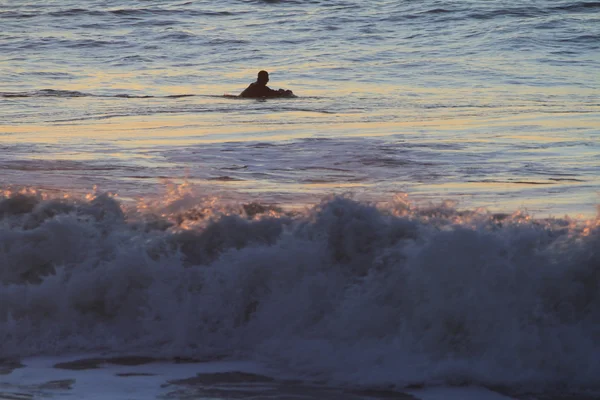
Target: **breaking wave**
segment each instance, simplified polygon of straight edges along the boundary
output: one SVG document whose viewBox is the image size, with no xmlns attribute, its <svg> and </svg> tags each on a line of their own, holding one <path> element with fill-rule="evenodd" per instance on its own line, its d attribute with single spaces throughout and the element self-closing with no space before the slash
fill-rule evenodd
<svg viewBox="0 0 600 400">
<path fill-rule="evenodd" d="M 213 199 L 185 199 L 127 206 L 108 194 L 95 194 L 82 199 L 52 198 L 33 192 L 0 196 L 0 357 L 101 351 L 187 357 L 249 357 L 306 377 L 340 383 L 391 387 L 438 383 L 462 384 L 471 383 L 532 390 L 597 388 L 600 369 L 600 220 L 534 219 L 524 214 L 493 214 L 483 211 L 458 211 L 450 204 L 418 208 L 401 199 L 380 207 L 343 197 L 328 198 L 308 210 L 291 212 L 265 204 L 224 205 Z"/>
</svg>

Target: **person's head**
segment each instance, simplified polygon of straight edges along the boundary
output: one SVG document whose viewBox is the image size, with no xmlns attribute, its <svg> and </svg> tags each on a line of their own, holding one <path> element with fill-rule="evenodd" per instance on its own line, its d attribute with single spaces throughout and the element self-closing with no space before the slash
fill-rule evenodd
<svg viewBox="0 0 600 400">
<path fill-rule="evenodd" d="M 266 85 L 268 83 L 269 79 L 269 75 L 267 71 L 262 70 L 258 72 L 258 76 L 257 81 L 258 83 Z"/>
</svg>

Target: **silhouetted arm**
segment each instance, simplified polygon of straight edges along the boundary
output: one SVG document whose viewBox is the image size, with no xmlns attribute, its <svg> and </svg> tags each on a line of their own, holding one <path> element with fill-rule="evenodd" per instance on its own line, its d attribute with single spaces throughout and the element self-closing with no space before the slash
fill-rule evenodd
<svg viewBox="0 0 600 400">
<path fill-rule="evenodd" d="M 276 90 L 271 89 L 267 86 L 261 86 L 253 83 L 240 94 L 240 97 L 254 98 L 273 97 L 283 97 L 292 95 L 294 94 L 290 91 L 282 89 Z"/>
</svg>

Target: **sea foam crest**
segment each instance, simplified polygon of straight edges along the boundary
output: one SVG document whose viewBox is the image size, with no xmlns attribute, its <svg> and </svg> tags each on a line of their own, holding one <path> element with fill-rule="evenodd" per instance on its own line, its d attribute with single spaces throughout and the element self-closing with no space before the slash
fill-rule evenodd
<svg viewBox="0 0 600 400">
<path fill-rule="evenodd" d="M 5 196 L 0 201 L 0 357 L 101 351 L 187 357 L 220 356 L 256 358 L 285 371 L 340 383 L 398 387 L 418 383 L 470 383 L 544 390 L 555 387 L 582 389 L 597 388 L 600 371 L 600 220 L 578 221 L 563 219 L 535 220 L 524 214 L 496 215 L 481 211 L 459 212 L 449 204 L 418 209 L 403 201 L 379 207 L 343 197 L 330 198 L 303 212 L 289 213 L 275 207 L 256 204 L 224 208 L 215 200 L 169 213 L 154 213 L 151 208 L 130 212 L 113 197 L 102 193 L 86 199 L 48 199 L 34 193 Z"/>
</svg>

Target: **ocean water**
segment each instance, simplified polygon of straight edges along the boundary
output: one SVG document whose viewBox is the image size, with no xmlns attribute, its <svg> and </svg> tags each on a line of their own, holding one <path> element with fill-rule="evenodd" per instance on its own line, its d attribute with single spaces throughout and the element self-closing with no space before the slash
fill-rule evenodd
<svg viewBox="0 0 600 400">
<path fill-rule="evenodd" d="M 526 392 L 597 390 L 600 371 L 600 223 L 598 217 L 600 169 L 600 2 L 568 0 L 500 1 L 315 0 L 209 1 L 0 1 L 0 358 L 106 351 L 168 357 L 253 359 L 292 375 L 344 385 L 400 388 L 412 385 L 474 384 Z M 235 98 L 264 69 L 271 73 L 270 87 L 292 89 L 298 98 L 261 100 Z"/>
<path fill-rule="evenodd" d="M 487 1 L 436 2 L 376 1 L 365 4 L 355 1 L 226 1 L 222 2 L 61 1 L 1 2 L 0 81 L 2 184 L 84 194 L 96 186 L 129 199 L 164 194 L 164 179 L 176 184 L 189 183 L 199 191 L 237 202 L 254 201 L 309 205 L 332 193 L 352 193 L 364 201 L 388 201 L 397 193 L 406 193 L 416 202 L 455 200 L 464 208 L 482 207 L 509 213 L 521 208 L 539 216 L 595 216 L 600 184 L 599 116 L 600 8 L 598 2 L 580 1 L 491 2 Z M 299 98 L 287 100 L 248 101 L 222 97 L 223 93 L 237 94 L 253 81 L 261 68 L 271 72 L 271 87 L 293 89 Z"/>
</svg>

